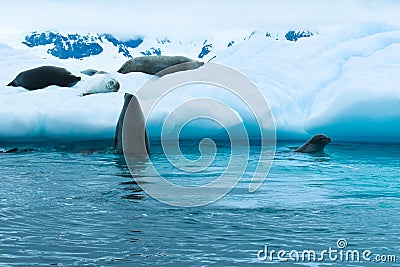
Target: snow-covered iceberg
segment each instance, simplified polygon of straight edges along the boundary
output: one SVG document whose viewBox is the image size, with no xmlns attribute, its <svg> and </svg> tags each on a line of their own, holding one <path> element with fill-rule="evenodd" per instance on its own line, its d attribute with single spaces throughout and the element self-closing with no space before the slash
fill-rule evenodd
<svg viewBox="0 0 400 267">
<path fill-rule="evenodd" d="M 367 23 L 355 27 L 326 32 L 312 33 L 305 30 L 289 30 L 285 32 L 255 31 L 242 38 L 229 38 L 213 36 L 206 39 L 191 40 L 132 36 L 132 40 L 141 40 L 133 45 L 110 35 L 98 34 L 96 38 L 87 37 L 91 47 L 96 47 L 96 54 L 79 58 L 63 55 L 64 60 L 47 52 L 56 46 L 59 52 L 62 46 L 35 40 L 32 35 L 21 36 L 20 41 L 0 39 L 0 140 L 4 142 L 13 140 L 24 141 L 51 139 L 77 139 L 86 140 L 112 138 L 122 104 L 124 92 L 135 93 L 151 76 L 139 73 L 119 74 L 115 72 L 130 56 L 140 56 L 148 54 L 181 55 L 212 62 L 221 63 L 236 69 L 253 81 L 267 99 L 274 118 L 278 139 L 302 139 L 317 133 L 324 133 L 335 140 L 400 141 L 400 28 L 380 23 Z M 54 65 L 64 67 L 76 74 L 84 79 L 73 88 L 62 88 L 51 86 L 42 90 L 33 91 L 5 86 L 21 71 L 42 65 Z M 251 117 L 235 97 L 206 86 L 202 89 L 197 87 L 181 91 L 170 100 L 161 101 L 159 108 L 149 122 L 149 136 L 156 135 L 164 120 L 178 102 L 200 97 L 211 97 L 225 102 L 242 117 L 241 124 Z M 80 92 L 90 77 L 79 73 L 88 67 L 111 72 L 122 84 L 119 92 L 81 97 Z M 203 136 L 209 133 L 219 133 L 215 124 L 197 123 L 187 137 Z M 86 39 L 71 35 L 80 42 L 79 50 Z M 173 115 L 177 118 L 176 124 L 185 123 L 178 118 L 189 117 Z M 59 35 L 53 34 L 54 40 L 64 40 Z M 197 105 L 193 110 L 202 110 Z"/>
</svg>

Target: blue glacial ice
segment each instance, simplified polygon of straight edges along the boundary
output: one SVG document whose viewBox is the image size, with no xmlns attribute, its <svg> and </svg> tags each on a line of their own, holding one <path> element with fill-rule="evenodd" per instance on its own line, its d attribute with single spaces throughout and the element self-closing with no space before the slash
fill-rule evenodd
<svg viewBox="0 0 400 267">
<path fill-rule="evenodd" d="M 215 57 L 212 62 L 225 64 L 236 69 L 247 76 L 262 92 L 269 104 L 275 121 L 278 139 L 304 139 L 316 133 L 323 133 L 337 140 L 379 141 L 383 142 L 400 141 L 400 29 L 380 23 L 367 23 L 355 27 L 326 32 L 315 33 L 306 38 L 300 38 L 295 42 L 286 39 L 284 33 L 280 34 L 281 38 L 268 38 L 265 32 L 258 31 L 249 38 L 207 38 L 207 44 L 212 44 L 212 49 L 201 59 L 205 61 Z M 102 49 L 100 54 L 78 59 L 72 58 L 62 59 L 49 55 L 47 45 L 31 47 L 0 39 L 0 141 L 62 139 L 97 140 L 113 137 L 115 128 L 125 92 L 135 93 L 151 76 L 141 73 L 119 74 L 115 72 L 127 59 L 111 42 L 98 42 Z M 230 94 L 212 88 L 197 86 L 184 90 L 179 90 L 163 101 L 148 122 L 150 137 L 157 134 L 167 116 L 179 102 L 199 97 L 211 97 L 221 100 L 237 111 L 242 119 L 234 123 L 245 123 L 251 121 L 251 115 L 239 100 Z M 33 91 L 5 86 L 20 72 L 41 65 L 54 65 L 64 67 L 76 74 L 84 79 L 73 88 L 62 88 L 51 86 L 42 90 Z M 168 37 L 168 42 L 158 42 L 159 38 L 145 37 L 138 47 L 124 47 L 133 56 L 139 56 L 153 47 L 159 48 L 163 55 L 183 55 L 197 59 L 203 47 L 204 39 L 194 40 L 176 40 Z M 79 74 L 88 67 L 111 72 L 122 84 L 119 92 L 81 97 L 80 92 L 91 77 Z M 193 129 L 186 132 L 189 138 L 220 132 L 215 123 L 199 123 L 189 126 Z M 188 115 L 173 114 L 177 125 L 184 123 Z M 192 111 L 194 117 L 203 107 L 197 106 Z M 250 132 L 257 129 L 249 127 Z"/>
</svg>

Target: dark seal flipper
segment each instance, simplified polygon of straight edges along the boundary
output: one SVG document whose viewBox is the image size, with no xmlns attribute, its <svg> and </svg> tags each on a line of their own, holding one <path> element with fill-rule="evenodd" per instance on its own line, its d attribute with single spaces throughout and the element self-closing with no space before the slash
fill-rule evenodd
<svg viewBox="0 0 400 267">
<path fill-rule="evenodd" d="M 8 84 L 6 85 L 9 86 L 14 86 L 15 88 L 15 85 L 14 80 L 12 81 Z"/>
<path fill-rule="evenodd" d="M 133 95 L 125 92 L 124 99 L 124 104 L 120 114 L 118 122 L 116 127 L 115 138 L 115 142 L 114 146 L 117 153 L 122 153 L 132 155 L 140 155 L 149 154 L 148 138 L 145 126 L 145 119 L 141 108 L 137 98 Z"/>
<path fill-rule="evenodd" d="M 14 147 L 14 148 L 9 149 L 6 151 L 4 152 L 7 153 L 11 153 L 16 152 L 20 149 L 18 147 Z"/>
</svg>

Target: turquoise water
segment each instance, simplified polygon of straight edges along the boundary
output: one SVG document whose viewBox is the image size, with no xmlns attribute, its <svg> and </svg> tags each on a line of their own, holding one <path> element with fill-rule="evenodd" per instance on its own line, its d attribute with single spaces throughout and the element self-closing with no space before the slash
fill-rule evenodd
<svg viewBox="0 0 400 267">
<path fill-rule="evenodd" d="M 146 195 L 133 180 L 121 156 L 112 154 L 112 140 L 103 142 L 52 144 L 17 144 L 28 150 L 13 154 L 0 154 L 1 169 L 0 206 L 0 266 L 54 265 L 59 266 L 137 266 L 143 265 L 204 266 L 216 264 L 220 266 L 245 266 L 257 263 L 271 263 L 269 259 L 263 262 L 257 258 L 257 252 L 265 247 L 277 250 L 311 250 L 321 251 L 330 247 L 337 249 L 336 242 L 339 238 L 346 238 L 349 249 L 371 250 L 374 255 L 397 255 L 397 263 L 383 263 L 376 266 L 400 266 L 400 164 L 399 157 L 400 145 L 384 144 L 374 144 L 334 143 L 328 146 L 325 154 L 315 155 L 294 153 L 290 150 L 301 143 L 279 143 L 274 163 L 267 179 L 256 193 L 248 193 L 248 180 L 244 179 L 227 196 L 212 204 L 195 208 L 181 208 L 168 206 Z M 228 160 L 230 149 L 220 145 L 214 167 L 193 179 L 202 178 L 206 180 L 223 171 L 223 167 Z M 177 181 L 183 177 L 165 162 L 159 147 L 153 147 L 154 154 L 153 159 L 171 179 Z M 321 262 L 297 262 L 297 266 L 369 266 L 377 263 L 357 262 L 348 263 L 325 260 Z M 181 145 L 189 158 L 196 157 L 198 153 L 191 142 Z M 1 144 L 6 149 L 15 144 Z M 140 172 L 141 178 L 146 179 L 145 171 Z M 295 263 L 289 262 L 281 266 L 290 266 Z M 250 160 L 249 165 L 256 164 L 256 160 Z"/>
</svg>

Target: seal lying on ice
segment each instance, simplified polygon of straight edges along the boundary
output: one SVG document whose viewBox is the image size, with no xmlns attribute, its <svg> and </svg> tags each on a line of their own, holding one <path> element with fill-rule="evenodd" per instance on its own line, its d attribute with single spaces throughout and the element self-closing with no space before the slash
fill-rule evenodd
<svg viewBox="0 0 400 267">
<path fill-rule="evenodd" d="M 92 76 L 96 74 L 105 74 L 108 72 L 102 71 L 98 71 L 94 69 L 87 69 L 82 71 L 81 72 L 81 73 L 89 76 Z"/>
<path fill-rule="evenodd" d="M 124 74 L 132 72 L 142 72 L 148 74 L 160 76 L 180 71 L 184 71 L 189 70 L 196 69 L 204 65 L 204 62 L 200 62 L 183 56 L 144 56 L 140 57 L 137 57 L 129 60 L 122 65 L 118 72 Z M 172 66 L 176 66 L 159 74 L 158 73 Z"/>
<path fill-rule="evenodd" d="M 82 96 L 84 96 L 92 94 L 100 93 L 117 92 L 120 88 L 120 83 L 109 74 L 96 74 L 87 84 L 84 89 L 82 93 Z"/>
<path fill-rule="evenodd" d="M 324 150 L 325 146 L 331 143 L 331 138 L 328 137 L 322 134 L 317 134 L 319 135 L 316 135 L 309 140 L 302 146 L 294 151 L 295 152 L 306 153 L 310 153 L 321 152 Z"/>
<path fill-rule="evenodd" d="M 71 87 L 81 80 L 81 78 L 74 75 L 64 68 L 57 67 L 53 66 L 43 66 L 24 71 L 18 74 L 14 80 L 6 86 L 11 86 L 16 87 L 20 86 L 26 89 L 31 90 L 41 89 L 51 85 L 55 85 L 63 87 Z"/>
<path fill-rule="evenodd" d="M 132 155 L 144 155 L 149 154 L 149 150 L 148 139 L 146 130 L 145 125 L 145 119 L 140 105 L 137 98 L 133 95 L 125 92 L 124 99 L 124 104 L 120 114 L 116 128 L 115 135 L 115 141 L 114 148 L 117 153 L 122 153 Z"/>
</svg>

